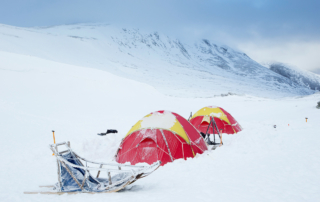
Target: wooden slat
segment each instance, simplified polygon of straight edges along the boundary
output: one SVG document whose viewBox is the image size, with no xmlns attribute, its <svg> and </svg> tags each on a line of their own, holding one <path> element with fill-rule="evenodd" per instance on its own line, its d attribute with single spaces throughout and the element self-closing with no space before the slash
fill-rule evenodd
<svg viewBox="0 0 320 202">
<path fill-rule="evenodd" d="M 81 189 L 83 189 L 80 183 L 79 182 L 74 176 L 65 163 L 66 162 L 62 162 L 67 171 L 78 185 Z"/>
<path fill-rule="evenodd" d="M 83 180 L 80 188 L 83 189 L 84 184 L 86 180 L 87 174 L 87 169 L 85 172 L 84 179 Z"/>
<path fill-rule="evenodd" d="M 53 188 L 55 186 L 53 185 L 41 185 L 38 187 L 43 188 Z"/>
<path fill-rule="evenodd" d="M 96 178 L 98 178 L 100 174 L 100 169 L 97 174 Z M 101 163 L 100 167 L 101 169 L 103 165 Z"/>
<path fill-rule="evenodd" d="M 108 173 L 109 185 L 112 185 L 111 175 L 109 171 Z"/>
</svg>

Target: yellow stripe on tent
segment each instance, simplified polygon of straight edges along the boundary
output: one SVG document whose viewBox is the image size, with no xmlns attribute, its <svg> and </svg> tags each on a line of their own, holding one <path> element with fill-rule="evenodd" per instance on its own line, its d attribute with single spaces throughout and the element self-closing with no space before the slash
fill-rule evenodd
<svg viewBox="0 0 320 202">
<path fill-rule="evenodd" d="M 129 131 L 126 135 L 125 137 L 126 137 L 130 134 L 136 131 L 141 129 L 141 122 L 144 120 L 142 119 L 138 121 Z M 144 118 L 149 117 L 153 114 L 149 114 L 144 117 Z"/>
<path fill-rule="evenodd" d="M 195 154 L 192 147 L 188 136 L 185 131 L 183 127 L 180 123 L 179 121 L 176 121 L 175 125 L 172 127 L 172 131 L 177 131 L 176 134 L 183 138 L 189 145 L 193 154 L 194 157 L 195 155 Z M 174 128 L 175 127 L 177 128 Z"/>
<path fill-rule="evenodd" d="M 230 122 L 227 117 L 221 109 L 216 107 L 216 108 L 205 107 L 201 109 L 194 114 L 191 118 L 191 119 L 196 117 L 199 116 L 211 116 L 216 117 L 227 122 L 229 125 L 230 123 Z"/>
<path fill-rule="evenodd" d="M 176 120 L 175 124 L 169 129 L 174 132 L 181 137 L 189 144 L 190 144 L 190 141 L 184 129 L 178 120 Z"/>
<path fill-rule="evenodd" d="M 132 133 L 140 129 L 141 128 L 141 124 L 142 120 L 139 120 L 129 131 L 126 135 L 125 137 L 126 137 Z"/>
<path fill-rule="evenodd" d="M 163 129 L 172 131 L 173 132 L 178 135 L 182 138 L 189 144 L 190 144 L 190 141 L 184 129 L 181 125 L 177 119 L 176 120 L 174 124 L 171 128 L 163 128 Z M 143 120 L 144 119 L 153 115 L 154 114 L 148 114 L 142 119 L 137 122 L 129 131 L 126 135 L 125 137 L 126 137 L 134 132 L 143 129 L 147 129 L 141 127 L 141 124 Z"/>
</svg>

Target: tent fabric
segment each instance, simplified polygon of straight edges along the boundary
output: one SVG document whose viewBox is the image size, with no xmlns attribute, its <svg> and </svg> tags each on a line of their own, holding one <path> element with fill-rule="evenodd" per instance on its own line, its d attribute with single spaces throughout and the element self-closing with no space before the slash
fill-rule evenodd
<svg viewBox="0 0 320 202">
<path fill-rule="evenodd" d="M 137 163 L 145 162 L 151 164 L 159 160 L 161 161 L 161 165 L 168 163 L 181 158 L 185 159 L 190 157 L 194 157 L 197 153 L 202 154 L 207 148 L 206 144 L 203 139 L 199 134 L 199 133 L 186 119 L 175 113 L 167 111 L 157 111 L 147 115 L 137 122 L 126 135 L 119 148 L 116 157 L 116 161 L 120 163 L 130 162 L 133 165 Z"/>
<path fill-rule="evenodd" d="M 205 107 L 196 112 L 192 117 L 191 116 L 190 122 L 196 129 L 206 134 L 211 117 L 213 117 L 215 122 L 216 122 L 217 126 L 223 133 L 232 134 L 242 131 L 242 128 L 240 124 L 226 111 L 223 108 L 214 106 L 209 106 L 211 107 Z M 214 134 L 212 133 L 218 134 L 218 133 L 214 127 L 210 126 L 208 132 L 210 134 Z"/>
</svg>

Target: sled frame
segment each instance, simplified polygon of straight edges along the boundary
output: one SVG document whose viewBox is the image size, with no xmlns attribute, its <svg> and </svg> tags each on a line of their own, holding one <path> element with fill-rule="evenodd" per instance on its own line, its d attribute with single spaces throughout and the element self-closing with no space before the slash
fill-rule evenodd
<svg viewBox="0 0 320 202">
<path fill-rule="evenodd" d="M 70 142 L 64 142 L 60 143 L 54 144 L 49 145 L 49 146 L 57 160 L 57 168 L 58 181 L 57 192 L 25 192 L 25 194 L 34 194 L 38 193 L 42 194 L 49 194 L 60 193 L 58 194 L 67 193 L 71 194 L 76 192 L 62 192 L 61 187 L 62 187 L 61 178 L 61 173 L 60 166 L 65 167 L 67 171 L 78 185 L 80 189 L 84 191 L 83 193 L 90 193 L 83 190 L 83 187 L 86 179 L 91 176 L 90 171 L 97 171 L 97 179 L 99 176 L 101 171 L 106 171 L 108 175 L 109 181 L 109 186 L 106 187 L 106 191 L 98 192 L 91 192 L 93 193 L 97 193 L 114 192 L 118 191 L 122 189 L 129 184 L 133 183 L 137 180 L 150 174 L 151 173 L 142 173 L 138 172 L 146 169 L 151 168 L 157 167 L 152 172 L 160 166 L 161 162 L 157 162 L 150 166 L 143 166 L 127 165 L 108 163 L 97 162 L 91 161 L 81 157 L 70 148 Z M 68 166 L 83 169 L 85 172 L 84 178 L 82 182 L 79 182 L 77 179 L 69 169 Z M 63 158 L 61 154 L 72 152 L 79 160 L 82 165 L 81 166 L 71 163 Z M 111 180 L 111 173 L 126 173 L 130 172 L 131 174 L 130 178 L 125 178 L 114 183 Z M 65 146 L 66 150 L 59 152 L 58 147 Z M 98 167 L 91 167 L 87 166 L 87 163 L 98 165 Z M 116 188 L 114 187 L 120 184 L 126 182 L 124 181 L 129 181 L 121 186 Z M 85 167 L 80 160 L 82 160 L 86 165 Z M 107 166 L 112 168 L 103 168 L 103 166 Z"/>
</svg>

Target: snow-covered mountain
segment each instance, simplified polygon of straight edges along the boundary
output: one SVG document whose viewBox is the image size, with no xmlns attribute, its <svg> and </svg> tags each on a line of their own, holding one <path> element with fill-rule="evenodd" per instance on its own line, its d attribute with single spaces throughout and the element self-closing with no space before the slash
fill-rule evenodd
<svg viewBox="0 0 320 202">
<path fill-rule="evenodd" d="M 320 75 L 320 69 L 315 69 L 317 70 L 313 70 L 313 73 Z"/>
<path fill-rule="evenodd" d="M 244 53 L 234 50 L 229 47 L 215 44 L 204 38 L 194 42 L 186 42 L 155 32 L 149 33 L 134 29 L 128 29 L 102 24 L 77 24 L 52 27 L 24 28 L 0 25 L 0 50 L 4 51 L 33 56 L 63 63 L 100 69 L 117 75 L 153 85 L 159 91 L 168 95 L 184 97 L 210 97 L 230 92 L 236 94 L 249 94 L 268 97 L 278 97 L 313 94 L 314 91 L 264 67 L 253 60 Z"/>
<path fill-rule="evenodd" d="M 304 70 L 281 63 L 275 63 L 270 65 L 270 70 L 271 70 L 291 80 L 301 86 L 305 86 L 307 88 L 314 90 L 320 90 L 320 76 L 308 71 Z"/>
</svg>

